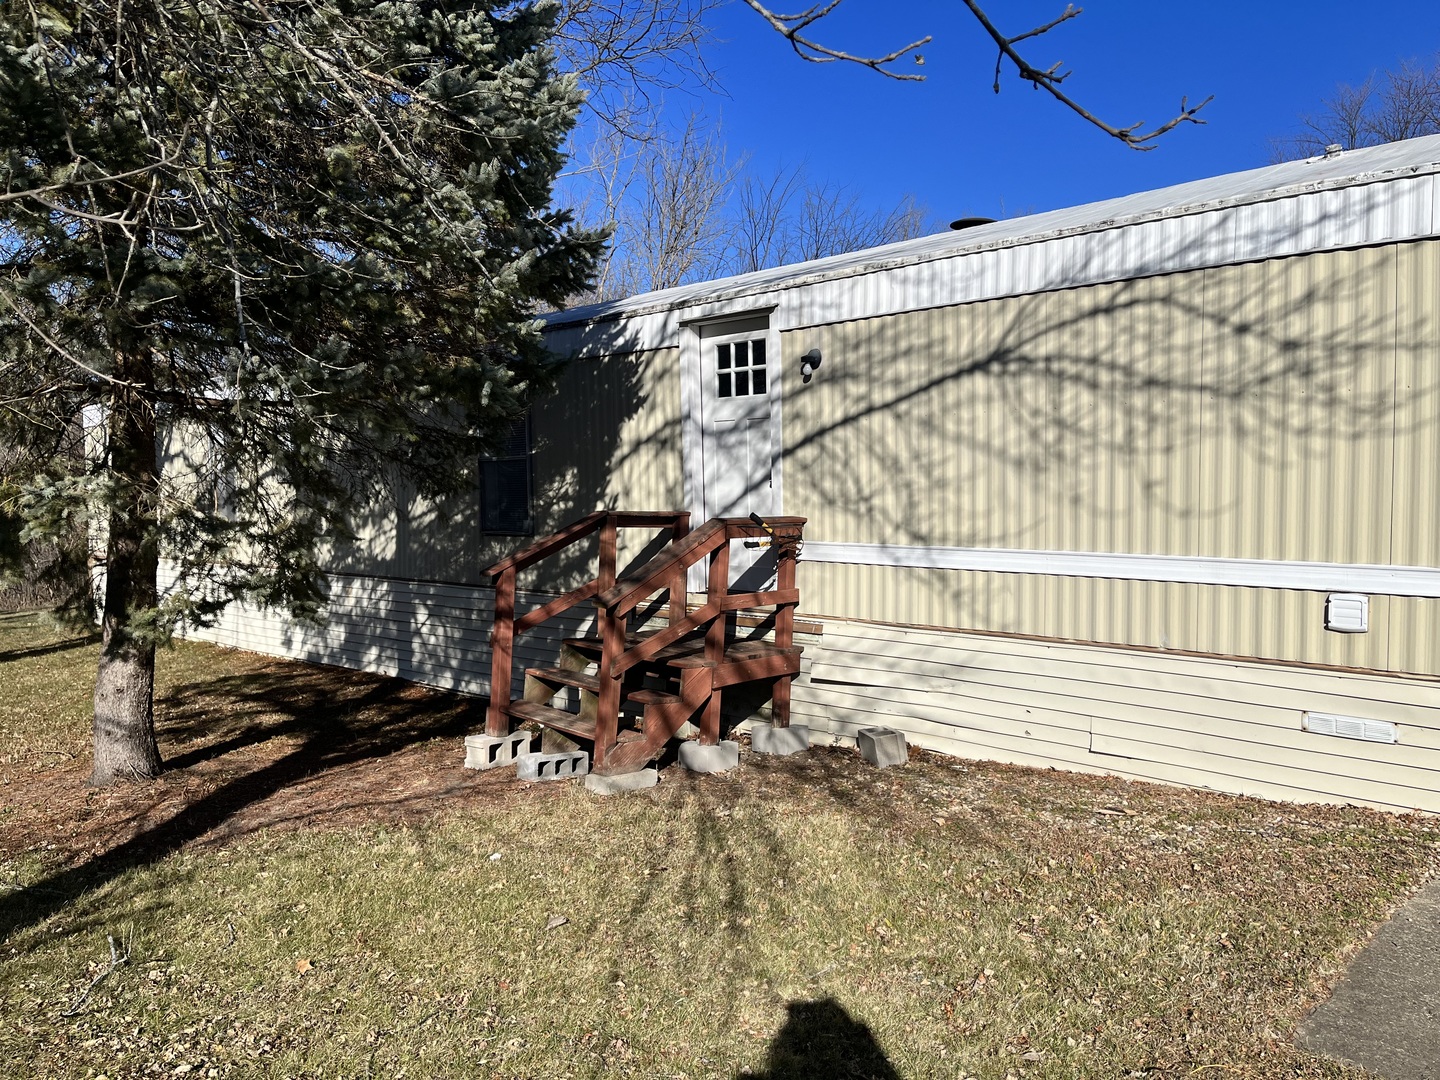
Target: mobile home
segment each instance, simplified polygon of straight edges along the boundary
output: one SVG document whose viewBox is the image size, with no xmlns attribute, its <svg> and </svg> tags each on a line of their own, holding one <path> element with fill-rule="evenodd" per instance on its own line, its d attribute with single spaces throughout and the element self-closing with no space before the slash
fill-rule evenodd
<svg viewBox="0 0 1440 1080">
<path fill-rule="evenodd" d="M 1440 240 L 1440 136 L 1309 159 L 550 315 L 545 333 L 552 350 L 571 359 L 558 395 L 538 404 L 463 508 L 398 504 L 363 524 L 364 545 L 337 567 L 328 626 L 312 630 L 239 608 L 204 636 L 241 647 L 378 670 L 464 691 L 488 693 L 490 586 L 484 567 L 592 509 L 688 510 L 694 520 L 753 513 L 807 518 L 797 578 L 804 665 L 792 688 L 793 718 L 827 741 L 876 723 L 901 729 L 912 743 L 955 755 L 1193 785 L 1276 798 L 1440 811 Z M 573 587 L 580 569 L 561 565 L 522 585 L 522 606 Z M 547 661 L 545 638 L 533 639 L 534 662 Z M 551 636 L 578 628 L 578 608 Z"/>
</svg>

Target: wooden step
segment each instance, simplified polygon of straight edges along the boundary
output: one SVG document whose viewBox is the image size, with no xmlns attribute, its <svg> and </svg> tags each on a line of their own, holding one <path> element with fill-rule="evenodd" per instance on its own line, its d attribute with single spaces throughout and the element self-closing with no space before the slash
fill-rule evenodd
<svg viewBox="0 0 1440 1080">
<path fill-rule="evenodd" d="M 598 655 L 603 649 L 602 640 L 597 636 L 583 636 L 563 639 L 563 644 L 578 651 L 592 653 Z M 658 631 L 649 631 L 637 633 L 626 633 L 626 647 L 628 648 L 640 643 Z"/>
<path fill-rule="evenodd" d="M 682 640 L 664 648 L 646 662 L 651 663 L 664 663 L 696 654 L 704 650 L 703 638 L 692 637 Z M 594 638 L 564 638 L 564 644 L 579 652 L 592 654 L 598 658 L 602 651 L 601 641 Z M 627 650 L 654 635 L 650 633 L 627 635 L 626 646 Z"/>
<path fill-rule="evenodd" d="M 598 676 L 579 671 L 550 667 L 552 668 L 526 668 L 526 675 L 549 684 L 569 686 L 598 694 L 600 688 Z"/>
<path fill-rule="evenodd" d="M 506 711 L 510 716 L 522 721 L 532 721 L 560 732 L 570 738 L 594 741 L 596 728 L 595 721 L 547 705 L 523 701 L 517 701 L 509 704 Z"/>
<path fill-rule="evenodd" d="M 725 651 L 723 660 L 718 662 L 706 659 L 703 653 L 703 646 L 698 649 L 691 648 L 684 654 L 668 660 L 670 666 L 680 668 L 713 667 L 720 663 L 730 664 L 779 657 L 798 659 L 803 654 L 803 646 L 780 647 L 766 641 L 744 641 L 733 644 Z"/>
<path fill-rule="evenodd" d="M 764 641 L 738 642 L 727 649 L 722 661 L 712 661 L 699 654 L 669 660 L 669 665 L 682 671 L 708 669 L 711 673 L 711 687 L 717 689 L 742 683 L 797 674 L 800 669 L 800 660 L 803 650 L 800 646 L 780 647 Z"/>
<path fill-rule="evenodd" d="M 626 696 L 627 700 L 644 705 L 661 705 L 677 703 L 681 700 L 680 695 L 656 689 L 643 688 L 629 692 Z"/>
</svg>

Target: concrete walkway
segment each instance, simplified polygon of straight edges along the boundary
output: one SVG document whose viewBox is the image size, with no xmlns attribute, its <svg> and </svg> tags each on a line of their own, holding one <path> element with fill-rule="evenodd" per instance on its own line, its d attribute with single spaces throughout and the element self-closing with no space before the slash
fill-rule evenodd
<svg viewBox="0 0 1440 1080">
<path fill-rule="evenodd" d="M 1297 1031 L 1297 1042 L 1305 1049 L 1365 1068 L 1384 1080 L 1440 1080 L 1440 882 L 1437 878 L 1398 910 L 1352 963 L 1329 1001 L 1317 1009 Z"/>
</svg>

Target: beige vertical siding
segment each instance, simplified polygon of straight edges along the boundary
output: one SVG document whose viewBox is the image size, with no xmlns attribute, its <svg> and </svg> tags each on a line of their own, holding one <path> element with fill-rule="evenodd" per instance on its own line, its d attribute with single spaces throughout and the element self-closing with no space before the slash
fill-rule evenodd
<svg viewBox="0 0 1440 1080">
<path fill-rule="evenodd" d="M 1397 564 L 1437 565 L 1436 538 L 1440 533 L 1440 408 L 1440 262 L 1434 245 L 1405 245 L 1398 249 L 1397 288 L 1396 410 L 1394 424 L 1396 446 L 1391 561 Z M 1391 666 L 1398 670 L 1430 670 L 1440 652 L 1440 600 L 1419 601 L 1409 608 L 1392 608 L 1389 632 Z"/>
<path fill-rule="evenodd" d="M 1440 443 L 1440 333 L 1434 310 L 1440 282 L 1440 242 L 1309 255 L 797 330 L 785 334 L 785 511 L 810 517 L 809 538 L 818 541 L 1082 551 L 1341 563 L 1440 566 L 1440 525 L 1434 488 Z M 1323 631 L 1323 594 L 1292 591 L 810 564 L 802 577 L 807 609 L 830 615 L 1412 672 L 1437 672 L 1440 605 L 1433 601 L 1374 598 L 1370 634 L 1346 636 Z M 826 356 L 821 373 L 808 387 L 798 382 L 796 357 L 815 346 Z"/>
<path fill-rule="evenodd" d="M 575 360 L 566 369 L 557 393 L 534 406 L 533 417 L 537 536 L 547 534 L 592 510 L 606 508 L 660 510 L 683 509 L 678 348 L 644 353 Z M 438 506 L 403 493 L 357 522 L 358 548 L 337 560 L 336 569 L 367 576 L 478 583 L 483 568 L 529 542 L 529 538 L 480 534 L 478 485 L 475 491 Z M 528 584 L 539 589 L 569 588 L 585 570 L 576 562 L 536 569 Z M 638 557 L 647 537 L 631 532 L 622 534 L 621 559 Z M 590 547 L 579 553 L 590 558 Z"/>
<path fill-rule="evenodd" d="M 536 465 L 540 533 L 549 532 L 594 509 L 684 510 L 679 354 L 676 348 L 644 353 L 581 359 L 571 362 L 557 394 L 536 407 L 537 450 Z M 648 536 L 639 531 L 621 533 L 621 565 L 642 555 Z"/>
</svg>

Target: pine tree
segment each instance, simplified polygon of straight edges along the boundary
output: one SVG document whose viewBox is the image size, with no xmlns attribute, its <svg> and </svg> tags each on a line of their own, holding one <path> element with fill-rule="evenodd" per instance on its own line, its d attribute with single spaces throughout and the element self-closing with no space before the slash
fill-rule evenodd
<svg viewBox="0 0 1440 1080">
<path fill-rule="evenodd" d="M 312 616 L 324 601 L 323 550 L 346 539 L 349 520 L 391 476 L 405 475 L 424 495 L 441 496 L 470 481 L 476 458 L 553 378 L 531 313 L 585 287 L 602 240 L 550 208 L 550 192 L 581 97 L 572 79 L 556 75 L 546 42 L 557 12 L 550 0 L 527 6 L 463 0 L 38 0 L 0 6 L 0 429 L 29 535 L 59 534 L 88 516 L 105 552 L 102 646 L 96 681 L 94 784 L 155 776 L 160 767 L 153 726 L 154 650 L 181 618 L 203 624 L 236 598 Z M 178 586 L 162 599 L 156 576 L 162 560 L 178 572 Z"/>
</svg>

